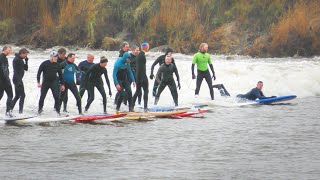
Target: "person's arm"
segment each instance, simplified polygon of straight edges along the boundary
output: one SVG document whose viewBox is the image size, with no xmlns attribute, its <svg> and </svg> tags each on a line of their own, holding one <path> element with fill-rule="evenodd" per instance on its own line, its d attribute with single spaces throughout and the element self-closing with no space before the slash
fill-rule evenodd
<svg viewBox="0 0 320 180">
<path fill-rule="evenodd" d="M 24 69 L 26 71 L 28 71 L 28 59 L 29 61 L 28 57 L 25 58 Z"/>
<path fill-rule="evenodd" d="M 113 78 L 114 84 L 115 86 L 119 85 L 117 77 L 117 73 L 119 68 L 116 66 L 114 66 L 113 73 Z"/>
<path fill-rule="evenodd" d="M 104 68 L 104 73 L 106 81 L 109 91 L 109 95 L 112 96 L 111 87 L 110 86 L 110 82 L 108 77 L 108 73 L 106 68 Z"/>
<path fill-rule="evenodd" d="M 64 81 L 62 72 L 62 68 L 59 68 L 57 72 L 58 72 L 59 80 L 60 80 L 60 84 L 63 86 L 64 85 Z"/>
<path fill-rule="evenodd" d="M 254 89 L 253 92 L 252 92 L 255 97 L 255 98 L 262 99 L 266 99 L 269 97 L 266 97 L 260 94 L 260 93 L 258 89 Z"/>
<path fill-rule="evenodd" d="M 175 67 L 177 66 L 173 64 L 174 68 L 174 72 L 177 78 L 178 85 L 179 91 L 181 89 L 180 80 L 180 79 L 177 67 Z"/>
<path fill-rule="evenodd" d="M 131 67 L 129 63 L 128 69 L 129 75 L 131 82 L 135 82 L 135 80 L 132 68 Z"/>
<path fill-rule="evenodd" d="M 154 67 L 161 61 L 161 57 L 160 59 L 161 55 L 160 57 L 157 58 L 153 63 L 151 67 L 150 79 L 153 79 L 154 75 L 153 73 L 154 69 Z"/>
<path fill-rule="evenodd" d="M 44 63 L 42 63 L 39 68 L 37 74 L 37 81 L 38 85 L 40 82 L 41 72 L 42 74 L 43 70 Z"/>
<path fill-rule="evenodd" d="M 197 65 L 197 58 L 196 53 L 193 57 L 191 69 L 192 73 L 192 79 L 195 79 L 196 77 L 194 73 L 195 65 L 196 63 Z"/>
<path fill-rule="evenodd" d="M 163 69 L 161 65 L 160 68 L 158 70 L 156 75 L 156 79 L 155 79 L 158 83 L 159 84 L 160 84 L 162 79 L 161 80 L 162 74 L 162 69 Z"/>
<path fill-rule="evenodd" d="M 209 64 L 209 66 L 211 70 L 212 74 L 212 77 L 215 81 L 216 79 L 215 72 L 212 64 Z"/>
</svg>

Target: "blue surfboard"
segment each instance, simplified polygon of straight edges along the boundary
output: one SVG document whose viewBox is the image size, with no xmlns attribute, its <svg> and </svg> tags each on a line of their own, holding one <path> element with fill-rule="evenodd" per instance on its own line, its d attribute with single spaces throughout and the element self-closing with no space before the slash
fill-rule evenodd
<svg viewBox="0 0 320 180">
<path fill-rule="evenodd" d="M 296 98 L 298 96 L 294 95 L 290 95 L 286 96 L 281 96 L 272 98 L 257 100 L 255 102 L 264 104 L 273 103 L 285 101 L 291 100 Z"/>
</svg>

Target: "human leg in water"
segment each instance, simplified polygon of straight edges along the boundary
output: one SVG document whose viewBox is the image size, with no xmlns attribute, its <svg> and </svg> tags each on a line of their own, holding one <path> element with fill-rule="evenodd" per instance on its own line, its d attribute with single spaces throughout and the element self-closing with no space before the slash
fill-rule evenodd
<svg viewBox="0 0 320 180">
<path fill-rule="evenodd" d="M 210 92 L 211 100 L 214 100 L 214 92 L 212 86 L 212 79 L 210 75 L 209 71 L 206 71 L 205 79 L 208 85 L 209 90 Z"/>
<path fill-rule="evenodd" d="M 101 83 L 97 84 L 96 83 L 96 87 L 102 96 L 103 100 L 103 111 L 106 115 L 107 111 L 106 109 L 107 105 L 107 99 L 105 90 L 103 84 L 99 84 Z"/>
<path fill-rule="evenodd" d="M 69 88 L 70 90 L 73 94 L 76 100 L 76 104 L 77 104 L 79 114 L 82 114 L 82 111 L 81 98 L 79 94 L 78 90 L 76 86 L 76 84 L 72 83 L 74 84 L 71 84 Z"/>
<path fill-rule="evenodd" d="M 176 84 L 174 80 L 173 80 L 169 82 L 168 85 L 169 88 L 171 92 L 171 94 L 173 98 L 175 105 L 176 106 L 178 106 L 178 97 L 177 88 Z"/>
<path fill-rule="evenodd" d="M 17 101 L 20 99 L 19 104 L 19 113 L 21 114 L 23 113 L 23 109 L 24 105 L 25 95 L 24 84 L 22 83 L 20 84 L 15 84 L 15 92 L 16 94 L 12 102 L 12 106 L 11 109 L 13 109 Z"/>
<path fill-rule="evenodd" d="M 157 93 L 155 97 L 155 100 L 154 105 L 157 105 L 161 94 L 163 90 L 164 90 L 167 85 L 168 84 L 162 81 L 159 86 L 158 89 Z"/>
<path fill-rule="evenodd" d="M 223 96 L 230 96 L 230 95 L 226 89 L 223 84 L 217 84 L 212 86 L 214 87 L 212 88 L 217 88 L 219 91 L 222 97 Z"/>
<path fill-rule="evenodd" d="M 87 103 L 85 107 L 85 112 L 87 112 L 91 104 L 94 100 L 95 99 L 94 95 L 95 97 L 94 92 L 94 87 L 95 87 L 94 85 L 90 83 L 91 84 L 88 84 L 87 88 L 88 94 L 88 98 Z"/>
<path fill-rule="evenodd" d="M 159 88 L 159 83 L 155 80 L 153 87 L 153 93 L 152 91 L 154 97 L 155 95 L 156 97 L 158 86 Z"/>
</svg>

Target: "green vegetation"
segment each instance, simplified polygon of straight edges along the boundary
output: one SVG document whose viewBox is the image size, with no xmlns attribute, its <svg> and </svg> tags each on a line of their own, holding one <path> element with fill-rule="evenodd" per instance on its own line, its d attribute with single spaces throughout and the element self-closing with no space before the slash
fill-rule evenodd
<svg viewBox="0 0 320 180">
<path fill-rule="evenodd" d="M 264 0 L 201 0 L 197 1 L 189 0 L 89 0 L 4 0 L 0 7 L 0 41 L 4 43 L 28 44 L 44 48 L 59 45 L 69 46 L 70 45 L 85 46 L 89 45 L 95 48 L 102 48 L 110 50 L 117 50 L 121 41 L 128 41 L 135 44 L 147 41 L 154 47 L 162 45 L 172 46 L 177 52 L 188 53 L 194 53 L 201 42 L 208 42 L 211 53 L 238 54 L 257 56 L 291 56 L 295 55 L 310 56 L 320 54 L 320 37 L 319 32 L 320 20 L 316 19 L 320 16 L 320 5 L 317 0 Z"/>
</svg>

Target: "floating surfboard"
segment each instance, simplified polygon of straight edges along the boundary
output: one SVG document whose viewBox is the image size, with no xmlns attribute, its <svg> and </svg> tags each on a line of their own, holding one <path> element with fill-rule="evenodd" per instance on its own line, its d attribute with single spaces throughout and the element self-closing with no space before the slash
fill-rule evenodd
<svg viewBox="0 0 320 180">
<path fill-rule="evenodd" d="M 294 95 L 290 95 L 286 96 L 281 96 L 272 98 L 257 100 L 255 102 L 263 104 L 269 104 L 279 102 L 288 101 L 296 98 L 298 96 Z"/>
<path fill-rule="evenodd" d="M 188 111 L 182 110 L 178 110 L 180 111 L 167 111 L 151 112 L 126 112 L 127 114 L 127 116 L 147 116 L 162 117 L 171 116 L 177 114 L 179 114 L 187 112 Z"/>
<path fill-rule="evenodd" d="M 115 114 L 99 115 L 91 115 L 93 116 L 88 115 L 80 116 L 72 119 L 72 120 L 80 122 L 78 121 L 90 121 L 99 120 L 112 118 L 116 118 L 121 117 L 127 115 L 124 113 L 118 113 L 120 114 Z"/>
<path fill-rule="evenodd" d="M 18 117 L 11 117 L 1 118 L 0 120 L 7 121 L 12 121 L 23 120 L 33 118 L 37 116 L 20 116 Z"/>
<path fill-rule="evenodd" d="M 199 109 L 198 111 L 194 112 L 187 112 L 179 114 L 176 114 L 172 116 L 184 117 L 188 117 L 199 114 L 208 112 L 210 110 L 203 110 Z"/>
<path fill-rule="evenodd" d="M 21 123 L 37 123 L 48 122 L 65 121 L 70 120 L 76 117 L 79 117 L 77 116 L 58 117 L 50 117 L 39 116 L 31 118 L 28 119 L 16 120 L 16 122 Z"/>
<path fill-rule="evenodd" d="M 166 111 L 173 111 L 184 110 L 188 110 L 192 108 L 202 108 L 207 106 L 209 105 L 196 105 L 192 106 L 190 108 L 190 106 L 174 107 L 154 107 L 148 108 L 148 110 L 153 112 Z"/>
</svg>

